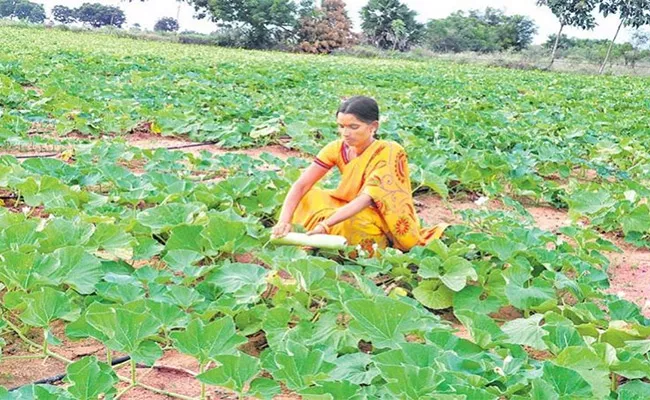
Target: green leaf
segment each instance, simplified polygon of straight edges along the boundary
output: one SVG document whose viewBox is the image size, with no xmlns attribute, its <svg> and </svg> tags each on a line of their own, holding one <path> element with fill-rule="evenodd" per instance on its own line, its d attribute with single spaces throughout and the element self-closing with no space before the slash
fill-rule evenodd
<svg viewBox="0 0 650 400">
<path fill-rule="evenodd" d="M 403 302 L 384 297 L 377 297 L 374 301 L 365 299 L 350 300 L 345 303 L 345 306 L 354 319 L 350 324 L 350 328 L 368 337 L 374 346 L 378 348 L 395 348 L 401 343 L 405 342 L 404 335 L 408 330 L 412 321 L 417 315 L 415 308 Z"/>
<path fill-rule="evenodd" d="M 455 256 L 449 258 L 444 262 L 442 267 L 445 272 L 439 279 L 450 289 L 455 292 L 462 290 L 466 285 L 468 279 L 473 280 L 477 280 L 478 276 L 471 263 L 468 261 L 460 257 Z"/>
<path fill-rule="evenodd" d="M 645 400 L 650 398 L 650 383 L 648 383 L 636 380 L 636 381 L 627 382 L 620 387 L 618 391 L 618 395 L 620 400 Z"/>
<path fill-rule="evenodd" d="M 495 296 L 490 295 L 483 299 L 484 290 L 480 287 L 474 286 L 468 286 L 453 295 L 453 309 L 458 310 L 467 309 L 482 314 L 488 314 L 497 312 L 505 303 Z"/>
<path fill-rule="evenodd" d="M 299 391 L 304 389 L 316 382 L 328 378 L 328 374 L 334 367 L 334 365 L 325 361 L 325 354 L 320 350 L 311 350 L 295 341 L 289 340 L 287 344 L 287 351 L 274 353 L 273 359 L 278 369 L 272 372 L 275 379 L 284 382 L 289 389 Z"/>
<path fill-rule="evenodd" d="M 537 350 L 546 350 L 547 346 L 543 339 L 548 333 L 540 324 L 544 317 L 542 314 L 536 314 L 528 318 L 521 318 L 506 322 L 505 324 L 501 326 L 501 330 L 509 337 L 504 342 L 529 346 Z"/>
<path fill-rule="evenodd" d="M 361 389 L 361 386 L 345 381 L 325 381 L 323 382 L 319 382 L 317 386 L 313 386 L 300 392 L 302 399 L 307 400 L 338 399 L 345 399 L 360 400 L 361 398 L 357 397 Z"/>
<path fill-rule="evenodd" d="M 620 222 L 623 229 L 625 235 L 627 235 L 631 232 L 635 232 L 646 233 L 650 230 L 650 209 L 647 204 L 643 204 L 638 206 L 633 210 L 629 213 L 620 218 Z"/>
<path fill-rule="evenodd" d="M 174 332 L 170 335 L 174 342 L 174 346 L 181 352 L 195 357 L 202 365 L 220 355 L 224 355 L 233 354 L 238 346 L 248 341 L 236 333 L 235 325 L 230 317 L 224 317 L 205 325 L 202 320 L 198 319 L 191 321 L 184 331 Z"/>
<path fill-rule="evenodd" d="M 270 379 L 266 378 L 256 378 L 250 383 L 250 387 L 248 391 L 249 395 L 265 400 L 272 400 L 277 395 L 281 393 L 281 388 L 279 384 Z"/>
<path fill-rule="evenodd" d="M 476 313 L 469 310 L 459 310 L 454 312 L 455 315 L 468 330 L 474 342 L 475 343 L 483 348 L 489 348 L 495 346 L 498 342 L 502 341 L 508 337 L 497 325 L 491 318 L 486 315 Z"/>
<path fill-rule="evenodd" d="M 192 250 L 171 250 L 163 257 L 163 261 L 165 261 L 170 268 L 177 272 L 180 272 L 190 277 L 199 277 L 204 269 L 205 268 L 195 265 L 205 257 L 201 254 Z"/>
<path fill-rule="evenodd" d="M 448 308 L 452 306 L 454 293 L 453 291 L 443 284 L 441 280 L 436 279 L 422 281 L 413 291 L 413 297 L 428 308 L 436 310 Z"/>
<path fill-rule="evenodd" d="M 594 396 L 597 398 L 605 398 L 609 396 L 610 390 L 610 372 L 608 367 L 596 352 L 586 347 L 566 347 L 557 357 L 554 361 L 557 365 L 568 368 L 579 373 L 582 378 L 589 383 Z"/>
<path fill-rule="evenodd" d="M 240 394 L 244 393 L 244 388 L 260 371 L 259 360 L 244 353 L 236 355 L 223 355 L 215 357 L 213 360 L 220 364 L 217 368 L 214 368 L 197 376 L 197 379 L 207 384 L 221 386 L 231 389 Z"/>
<path fill-rule="evenodd" d="M 375 368 L 371 366 L 371 356 L 365 353 L 353 353 L 351 354 L 347 354 L 337 358 L 335 362 L 336 368 L 330 372 L 331 379 L 341 381 L 348 381 L 355 384 L 364 385 L 369 385 L 376 376 L 379 375 L 379 371 Z"/>
<path fill-rule="evenodd" d="M 95 357 L 85 357 L 67 366 L 66 372 L 66 380 L 71 383 L 67 389 L 77 400 L 95 400 L 99 397 L 110 397 L 116 393 L 114 386 L 118 381 L 116 374 L 108 364 L 98 362 Z"/>
<path fill-rule="evenodd" d="M 145 307 L 136 302 L 128 305 L 117 307 L 106 307 L 96 302 L 87 308 L 86 317 L 87 322 L 95 329 L 103 333 L 109 339 L 106 344 L 110 348 L 117 351 L 122 351 L 132 356 L 135 361 L 151 365 L 162 356 L 162 351 L 158 345 L 148 339 L 156 335 L 161 326 L 158 320 L 149 316 Z"/>
<path fill-rule="evenodd" d="M 246 251 L 258 244 L 258 241 L 248 235 L 248 226 L 242 219 L 227 213 L 215 214 L 210 216 L 210 221 L 203 231 L 202 236 L 206 239 L 209 250 L 216 254 L 226 253 L 233 254 L 238 254 Z"/>
<path fill-rule="evenodd" d="M 37 327 L 47 328 L 51 322 L 58 319 L 71 320 L 75 319 L 79 314 L 79 310 L 73 306 L 71 302 L 65 294 L 49 287 L 43 287 L 40 291 L 29 294 L 24 297 L 24 301 L 28 304 L 24 312 L 20 315 L 20 319 L 27 324 Z"/>
<path fill-rule="evenodd" d="M 139 213 L 136 218 L 138 222 L 145 226 L 150 228 L 155 233 L 165 232 L 181 224 L 188 224 L 192 222 L 195 215 L 200 211 L 200 207 L 195 204 L 170 203 L 145 210 Z"/>
<path fill-rule="evenodd" d="M 590 384 L 576 371 L 572 369 L 559 366 L 547 361 L 543 364 L 543 374 L 542 379 L 549 384 L 553 391 L 559 395 L 559 398 L 592 399 L 593 393 Z"/>
<path fill-rule="evenodd" d="M 95 285 L 103 278 L 103 273 L 99 259 L 89 254 L 82 247 L 64 247 L 52 252 L 58 264 L 51 265 L 57 269 L 40 270 L 39 273 L 47 275 L 51 278 L 58 279 L 62 282 L 68 284 L 81 294 L 92 294 L 95 290 Z"/>
<path fill-rule="evenodd" d="M 252 304 L 258 302 L 260 295 L 267 289 L 266 277 L 269 271 L 264 268 L 254 264 L 233 263 L 227 264 L 215 271 L 208 277 L 207 282 L 221 289 L 226 293 L 231 294 L 241 304 Z"/>
<path fill-rule="evenodd" d="M 613 206 L 615 202 L 607 191 L 603 190 L 592 192 L 580 190 L 572 193 L 565 199 L 569 206 L 570 212 L 580 215 L 585 215 L 594 214 L 609 207 Z"/>
<path fill-rule="evenodd" d="M 417 400 L 424 398 L 432 398 L 431 395 L 444 380 L 433 368 L 423 368 L 411 365 L 405 365 L 401 366 L 393 365 L 378 364 L 377 367 L 381 372 L 381 376 L 388 382 L 386 385 L 390 392 L 397 398 Z"/>
</svg>

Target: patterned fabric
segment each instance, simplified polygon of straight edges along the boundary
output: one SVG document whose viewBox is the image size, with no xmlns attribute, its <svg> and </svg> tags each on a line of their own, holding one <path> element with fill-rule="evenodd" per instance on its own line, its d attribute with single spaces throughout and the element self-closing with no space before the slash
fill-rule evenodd
<svg viewBox="0 0 650 400">
<path fill-rule="evenodd" d="M 293 222 L 301 224 L 309 230 L 330 216 L 340 207 L 351 201 L 362 193 L 369 195 L 374 201 L 374 206 L 365 209 L 350 219 L 332 227 L 330 234 L 345 236 L 350 244 L 371 248 L 375 244 L 379 247 L 391 246 L 406 251 L 417 245 L 423 245 L 435 238 L 440 238 L 447 224 L 440 224 L 428 229 L 421 228 L 414 208 L 410 181 L 407 155 L 400 145 L 392 141 L 376 140 L 360 155 L 351 161 L 346 159 L 345 145 L 341 139 L 326 145 L 314 161 L 325 168 L 337 166 L 342 174 L 340 186 L 332 192 L 314 188 L 304 196 L 294 214 Z"/>
</svg>

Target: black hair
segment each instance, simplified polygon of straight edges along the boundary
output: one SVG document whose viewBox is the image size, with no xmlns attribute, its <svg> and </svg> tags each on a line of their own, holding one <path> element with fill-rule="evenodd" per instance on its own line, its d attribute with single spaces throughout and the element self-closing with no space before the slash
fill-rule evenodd
<svg viewBox="0 0 650 400">
<path fill-rule="evenodd" d="M 339 113 L 347 114 L 351 114 L 364 123 L 370 124 L 376 121 L 379 121 L 379 107 L 376 101 L 370 97 L 360 96 L 355 96 L 344 101 L 340 106 L 336 114 L 338 116 Z"/>
</svg>

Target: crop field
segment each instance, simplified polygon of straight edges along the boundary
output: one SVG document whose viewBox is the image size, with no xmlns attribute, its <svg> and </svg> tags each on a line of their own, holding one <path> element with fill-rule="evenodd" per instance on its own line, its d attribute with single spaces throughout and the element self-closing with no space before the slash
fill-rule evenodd
<svg viewBox="0 0 650 400">
<path fill-rule="evenodd" d="M 443 63 L 310 56 L 160 43 L 54 30 L 0 26 L 0 391 L 0 399 L 249 399 L 516 399 L 650 399 L 650 99 L 650 79 L 520 71 Z M 334 114 L 342 98 L 359 94 L 376 97 L 382 110 L 381 136 L 401 143 L 408 153 L 418 212 L 426 224 L 452 223 L 442 239 L 404 253 L 390 249 L 368 258 L 360 248 L 338 253 L 269 245 L 269 235 L 287 191 L 314 154 L 337 135 Z M 339 176 L 331 174 L 323 185 L 336 186 Z"/>
</svg>

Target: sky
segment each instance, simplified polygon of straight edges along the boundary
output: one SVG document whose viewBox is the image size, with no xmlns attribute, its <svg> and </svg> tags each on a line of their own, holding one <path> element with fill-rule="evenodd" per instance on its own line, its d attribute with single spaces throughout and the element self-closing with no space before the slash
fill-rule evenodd
<svg viewBox="0 0 650 400">
<path fill-rule="evenodd" d="M 559 25 L 553 14 L 546 8 L 536 7 L 536 0 L 401 0 L 419 14 L 418 19 L 424 23 L 430 19 L 443 18 L 457 10 L 482 9 L 489 7 L 502 9 L 508 14 L 519 14 L 526 15 L 533 19 L 538 26 L 538 33 L 534 40 L 535 44 L 543 43 L 549 35 L 557 32 Z M 70 7 L 77 7 L 85 2 L 97 2 L 107 5 L 119 6 L 126 12 L 128 26 L 138 23 L 144 28 L 151 29 L 157 20 L 163 17 L 176 17 L 179 3 L 175 0 L 150 0 L 143 3 L 137 0 L 130 3 L 118 0 L 35 0 L 43 3 L 48 12 L 56 5 L 64 5 Z M 567 35 L 583 38 L 610 39 L 614 34 L 619 22 L 616 16 L 605 18 L 598 16 L 598 25 L 593 31 L 585 31 L 573 28 L 568 28 L 564 31 Z M 207 33 L 214 31 L 217 25 L 207 20 L 198 20 L 193 18 L 194 12 L 193 8 L 185 3 L 181 3 L 179 22 L 181 30 L 190 30 Z M 369 0 L 346 0 L 349 15 L 358 29 L 360 22 L 359 11 Z M 619 36 L 618 42 L 628 41 L 632 32 L 624 29 Z"/>
</svg>

